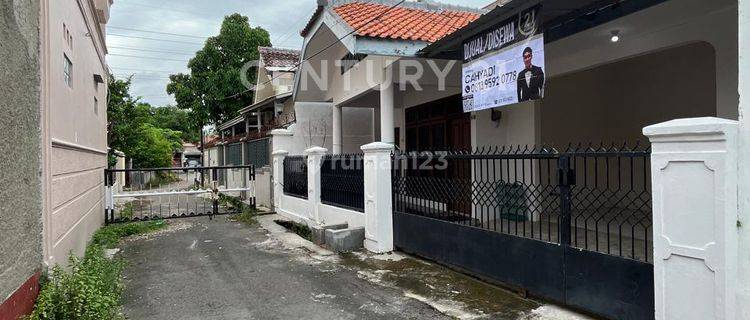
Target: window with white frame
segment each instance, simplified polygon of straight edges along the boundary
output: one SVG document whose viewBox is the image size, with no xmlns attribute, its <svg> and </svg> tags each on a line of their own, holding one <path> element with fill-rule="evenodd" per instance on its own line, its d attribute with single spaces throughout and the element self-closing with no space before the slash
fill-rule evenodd
<svg viewBox="0 0 750 320">
<path fill-rule="evenodd" d="M 70 87 L 72 87 L 72 63 L 68 57 L 64 53 L 64 66 L 63 70 L 64 76 L 64 82 Z"/>
</svg>

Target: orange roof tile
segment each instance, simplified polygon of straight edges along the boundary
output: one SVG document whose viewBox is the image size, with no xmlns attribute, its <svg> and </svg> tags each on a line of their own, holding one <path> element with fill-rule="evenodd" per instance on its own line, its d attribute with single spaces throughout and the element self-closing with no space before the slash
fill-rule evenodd
<svg viewBox="0 0 750 320">
<path fill-rule="evenodd" d="M 334 11 L 361 36 L 391 39 L 412 40 L 434 42 L 454 32 L 480 17 L 478 13 L 462 11 L 444 10 L 435 11 L 398 7 L 389 11 L 378 19 L 371 21 L 392 7 L 381 3 L 352 2 L 335 7 Z"/>
</svg>

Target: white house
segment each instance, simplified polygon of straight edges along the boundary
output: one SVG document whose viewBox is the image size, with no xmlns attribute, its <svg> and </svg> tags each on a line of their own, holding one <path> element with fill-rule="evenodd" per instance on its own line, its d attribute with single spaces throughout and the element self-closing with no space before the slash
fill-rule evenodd
<svg viewBox="0 0 750 320">
<path fill-rule="evenodd" d="M 295 81 L 294 102 L 331 104 L 332 144 L 305 149 L 294 141 L 304 132 L 293 130 L 274 131 L 274 200 L 279 213 L 319 228 L 338 222 L 365 228 L 365 248 L 378 253 L 398 249 L 444 263 L 482 277 L 527 289 L 529 293 L 611 318 L 741 319 L 747 312 L 748 278 L 744 276 L 750 265 L 744 252 L 743 209 L 747 202 L 740 176 L 748 176 L 741 146 L 747 138 L 736 133 L 742 102 L 739 92 L 747 91 L 741 51 L 748 22 L 744 1 L 652 0 L 602 1 L 499 1 L 482 10 L 454 7 L 431 2 L 323 0 L 303 33 L 302 65 Z M 543 57 L 545 83 L 541 99 L 464 113 L 463 98 L 464 43 L 506 21 L 515 21 L 541 3 L 538 20 L 545 45 L 533 54 Z M 353 125 L 345 114 L 353 110 L 372 111 L 374 143 L 366 145 L 346 135 Z M 360 148 L 364 153 L 364 173 L 348 174 L 341 167 L 327 168 L 329 163 L 354 157 L 325 155 L 350 153 Z M 401 156 L 393 150 L 428 151 L 433 158 L 443 158 L 446 169 L 427 171 L 409 166 L 412 162 L 433 166 L 420 155 Z M 361 196 L 363 212 L 325 198 L 333 190 Z M 683 118 L 700 120 L 682 120 L 642 129 L 650 125 Z"/>
</svg>

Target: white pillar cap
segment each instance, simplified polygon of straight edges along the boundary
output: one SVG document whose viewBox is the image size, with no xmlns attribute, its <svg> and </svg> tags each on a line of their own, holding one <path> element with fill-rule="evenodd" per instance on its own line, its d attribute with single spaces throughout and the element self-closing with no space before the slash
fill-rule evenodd
<svg viewBox="0 0 750 320">
<path fill-rule="evenodd" d="M 365 152 L 365 153 L 386 152 L 391 152 L 396 148 L 393 144 L 381 142 L 374 142 L 369 144 L 368 144 L 361 147 L 361 150 Z"/>
<path fill-rule="evenodd" d="M 305 156 L 312 155 L 323 155 L 327 153 L 328 151 L 328 149 L 320 147 L 313 147 L 304 151 L 303 153 Z"/>
<path fill-rule="evenodd" d="M 272 156 L 276 157 L 279 156 L 285 156 L 289 154 L 289 152 L 284 150 L 277 150 L 272 153 Z"/>
<path fill-rule="evenodd" d="M 293 134 L 293 132 L 289 130 L 285 129 L 274 129 L 276 130 L 272 130 L 269 134 L 273 136 L 292 136 Z"/>
<path fill-rule="evenodd" d="M 643 129 L 643 135 L 650 137 L 672 136 L 688 134 L 691 135 L 714 135 L 736 130 L 738 123 L 737 121 L 730 120 L 712 117 L 705 117 L 701 118 L 697 118 L 677 119 L 649 126 Z"/>
</svg>

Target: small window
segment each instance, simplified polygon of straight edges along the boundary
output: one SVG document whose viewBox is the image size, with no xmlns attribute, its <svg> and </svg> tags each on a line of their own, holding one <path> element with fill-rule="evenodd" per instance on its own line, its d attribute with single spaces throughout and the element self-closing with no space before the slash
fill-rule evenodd
<svg viewBox="0 0 750 320">
<path fill-rule="evenodd" d="M 64 70 L 63 68 L 64 76 L 64 80 L 66 84 L 70 87 L 72 87 L 72 63 L 69 58 L 65 54 L 64 57 Z"/>
<path fill-rule="evenodd" d="M 98 116 L 99 112 L 99 102 L 97 98 L 98 97 L 94 97 L 94 114 Z"/>
</svg>

